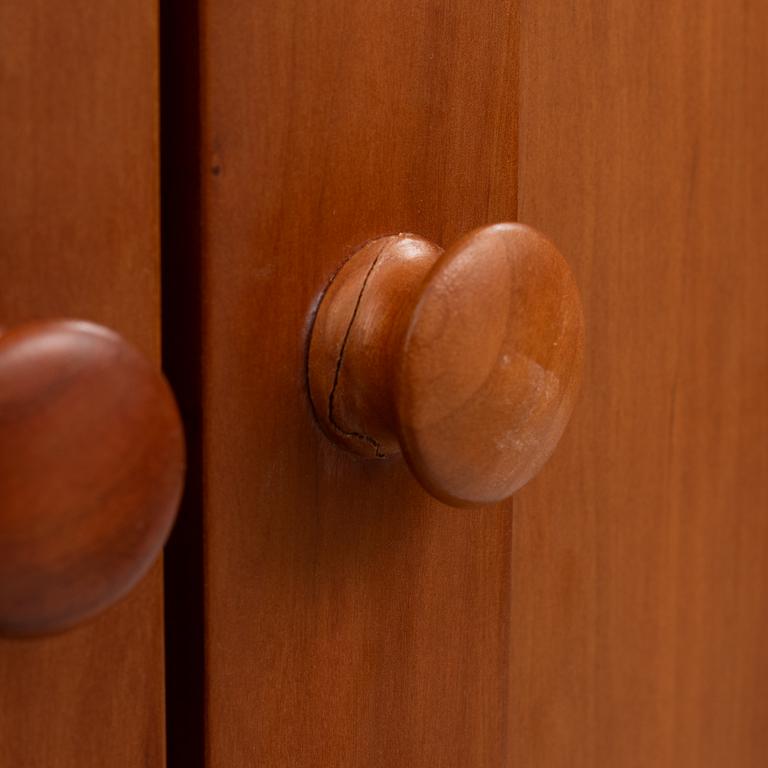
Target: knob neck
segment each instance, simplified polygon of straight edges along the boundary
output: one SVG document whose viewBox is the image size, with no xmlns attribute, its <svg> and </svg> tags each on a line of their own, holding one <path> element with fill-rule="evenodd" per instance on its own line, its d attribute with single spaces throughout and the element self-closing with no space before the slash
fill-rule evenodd
<svg viewBox="0 0 768 768">
<path fill-rule="evenodd" d="M 398 362 L 413 305 L 427 274 L 442 253 L 440 247 L 418 236 L 399 233 L 366 242 L 346 261 L 327 287 L 314 320 L 309 351 L 309 389 L 314 410 L 319 423 L 329 438 L 346 449 L 365 457 L 382 458 L 400 453 L 394 395 Z"/>
</svg>

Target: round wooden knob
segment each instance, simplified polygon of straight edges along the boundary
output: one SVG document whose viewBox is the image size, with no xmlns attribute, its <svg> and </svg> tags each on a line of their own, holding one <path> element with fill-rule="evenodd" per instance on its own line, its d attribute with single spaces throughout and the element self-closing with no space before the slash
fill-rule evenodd
<svg viewBox="0 0 768 768">
<path fill-rule="evenodd" d="M 180 499 L 184 470 L 184 438 L 178 410 L 165 378 L 139 352 L 114 332 L 84 321 L 35 322 L 0 334 L 0 632 L 13 635 L 35 634 L 65 629 L 105 608 L 126 593 L 147 570 L 160 551 L 170 531 Z"/>
<path fill-rule="evenodd" d="M 493 503 L 511 495 L 534 476 L 550 456 L 565 429 L 576 399 L 583 354 L 584 323 L 578 290 L 566 261 L 551 242 L 529 227 L 518 224 L 498 224 L 473 231 L 445 251 L 425 239 L 407 233 L 383 237 L 363 244 L 341 268 L 322 297 L 313 325 L 308 358 L 308 381 L 313 408 L 324 431 L 332 440 L 359 455 L 382 458 L 402 452 L 419 482 L 438 499 L 459 506 Z"/>
</svg>

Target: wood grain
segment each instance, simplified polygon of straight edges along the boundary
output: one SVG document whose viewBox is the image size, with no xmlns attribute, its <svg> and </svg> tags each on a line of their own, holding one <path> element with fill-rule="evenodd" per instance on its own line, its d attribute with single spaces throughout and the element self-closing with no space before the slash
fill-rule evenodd
<svg viewBox="0 0 768 768">
<path fill-rule="evenodd" d="M 312 325 L 307 364 L 309 390 L 316 418 L 330 439 L 360 455 L 381 459 L 402 453 L 417 480 L 438 499 L 453 506 L 477 506 L 506 500 L 537 473 L 555 448 L 570 417 L 578 390 L 583 352 L 583 317 L 577 288 L 564 257 L 545 237 L 525 225 L 502 223 L 476 229 L 443 249 L 415 235 L 401 234 L 368 240 L 340 269 L 324 293 Z"/>
<path fill-rule="evenodd" d="M 768 54 L 764 45 L 768 16 L 766 4 L 679 0 L 666 3 L 588 1 L 578 5 L 524 0 L 521 19 L 520 218 L 550 234 L 571 260 L 584 296 L 588 343 L 582 401 L 556 454 L 539 477 L 515 499 L 510 733 L 513 765 L 559 766 L 764 766 L 768 747 L 768 307 L 764 298 L 768 279 Z"/>
<path fill-rule="evenodd" d="M 0 5 L 0 156 L 4 175 L 0 190 L 0 256 L 4 288 L 0 293 L 0 316 L 6 325 L 35 318 L 79 316 L 111 326 L 157 361 L 159 350 L 159 304 L 156 5 L 149 0 L 132 3 L 73 0 L 56 4 L 27 0 Z M 158 566 L 122 604 L 89 625 L 49 640 L 0 641 L 0 765 L 39 768 L 160 766 L 164 764 L 162 590 Z"/>
<path fill-rule="evenodd" d="M 344 256 L 360 243 L 387 232 L 415 231 L 436 242 L 447 242 L 480 224 L 516 219 L 516 5 L 510 2 L 442 0 L 251 3 L 244 0 L 205 0 L 202 4 L 203 198 L 203 425 L 207 665 L 207 765 L 264 764 L 274 768 L 502 766 L 507 760 L 510 505 L 478 511 L 452 511 L 434 501 L 412 480 L 402 461 L 368 462 L 332 446 L 315 425 L 305 387 L 305 344 L 311 307 Z"/>
</svg>

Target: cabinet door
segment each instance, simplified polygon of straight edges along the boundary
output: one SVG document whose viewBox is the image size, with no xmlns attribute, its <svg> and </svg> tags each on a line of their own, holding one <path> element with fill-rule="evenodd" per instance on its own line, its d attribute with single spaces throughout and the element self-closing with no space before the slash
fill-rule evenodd
<svg viewBox="0 0 768 768">
<path fill-rule="evenodd" d="M 764 295 L 768 284 L 768 49 L 764 46 L 768 15 L 767 4 L 708 0 L 581 2 L 577 10 L 554 0 L 521 6 L 519 216 L 550 234 L 570 257 L 582 289 L 588 326 L 587 359 L 581 402 L 564 442 L 545 471 L 516 497 L 512 554 L 514 619 L 511 639 L 513 707 L 512 756 L 514 764 L 557 766 L 761 766 L 768 753 L 768 310 Z"/>
<path fill-rule="evenodd" d="M 502 765 L 508 750 L 511 504 L 473 511 L 449 509 L 430 498 L 412 479 L 402 461 L 368 462 L 342 452 L 325 439 L 314 423 L 305 385 L 305 333 L 313 305 L 335 270 L 357 244 L 384 233 L 410 230 L 442 243 L 483 222 L 516 219 L 517 15 L 512 2 L 423 2 L 254 3 L 241 0 L 207 0 L 202 3 L 202 387 L 205 554 L 207 749 L 210 765 L 424 767 Z"/>
<path fill-rule="evenodd" d="M 154 0 L 133 2 L 80 0 L 52 3 L 41 0 L 11 0 L 0 5 L 0 152 L 3 180 L 0 186 L 0 324 L 8 325 L 34 318 L 78 317 L 111 326 L 160 363 L 157 12 Z M 162 569 L 158 564 L 128 598 L 89 624 L 49 639 L 0 641 L 0 765 L 5 767 L 56 768 L 164 766 Z"/>
<path fill-rule="evenodd" d="M 768 56 L 762 43 L 767 12 L 728 0 L 676 0 L 672 3 L 424 0 L 253 3 L 246 0 L 201 0 L 201 167 L 200 356 L 202 497 L 204 540 L 205 697 L 198 700 L 207 766 L 507 766 L 759 766 L 768 750 L 768 398 L 765 385 L 768 339 L 766 202 Z M 378 235 L 411 230 L 442 244 L 483 223 L 520 219 L 550 235 L 570 260 L 585 299 L 588 367 L 574 421 L 546 469 L 510 502 L 475 510 L 455 510 L 435 502 L 414 482 L 402 461 L 366 462 L 333 448 L 314 425 L 305 385 L 306 337 L 312 309 L 332 274 L 356 245 Z"/>
</svg>

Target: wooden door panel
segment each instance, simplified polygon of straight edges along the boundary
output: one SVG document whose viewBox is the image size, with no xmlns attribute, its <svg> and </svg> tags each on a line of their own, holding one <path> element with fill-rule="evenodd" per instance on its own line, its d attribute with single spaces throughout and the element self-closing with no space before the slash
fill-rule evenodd
<svg viewBox="0 0 768 768">
<path fill-rule="evenodd" d="M 12 324 L 34 318 L 78 317 L 109 325 L 159 362 L 159 186 L 157 140 L 157 7 L 152 0 L 130 3 L 75 0 L 59 3 L 29 1 L 4 3 L 0 9 L 0 152 L 4 180 L 0 186 L 0 324 Z M 0 641 L 0 766 L 48 767 L 164 766 L 163 649 L 161 568 L 157 565 L 128 598 L 86 626 L 49 639 Z"/>
<path fill-rule="evenodd" d="M 763 44 L 768 15 L 763 4 L 678 1 L 670 3 L 584 2 L 577 10 L 560 2 L 523 2 L 521 13 L 519 218 L 549 233 L 570 258 L 582 287 L 587 321 L 587 363 L 581 404 L 558 452 L 541 476 L 516 497 L 513 542 L 512 691 L 512 761 L 518 765 L 705 766 L 760 766 L 768 753 L 768 382 L 768 233 L 764 227 L 768 200 L 768 58 Z"/>
<path fill-rule="evenodd" d="M 766 752 L 768 540 L 768 406 L 765 391 L 768 334 L 766 238 L 762 229 L 766 200 L 767 59 L 760 41 L 766 12 L 725 1 L 644 3 L 424 2 L 251 3 L 244 0 L 203 0 L 201 7 L 201 451 L 205 542 L 206 764 L 213 767 L 255 762 L 277 766 L 760 765 Z M 427 498 L 399 461 L 363 462 L 332 447 L 315 426 L 306 394 L 304 364 L 311 311 L 330 276 L 357 244 L 382 234 L 409 230 L 444 244 L 480 223 L 518 219 L 548 233 L 569 258 L 582 290 L 587 321 L 587 365 L 581 404 L 552 461 L 511 503 L 475 511 L 452 511 Z"/>
<path fill-rule="evenodd" d="M 202 13 L 203 183 L 203 432 L 206 592 L 208 765 L 225 766 L 255 763 L 273 766 L 501 766 L 507 756 L 508 665 L 511 505 L 471 512 L 452 510 L 430 499 L 410 477 L 402 461 L 369 462 L 347 455 L 328 443 L 314 423 L 305 386 L 305 343 L 312 307 L 332 274 L 356 245 L 380 234 L 409 230 L 444 243 L 475 226 L 516 216 L 516 6 L 509 2 L 350 2 L 254 3 L 243 0 L 205 0 Z"/>
</svg>

